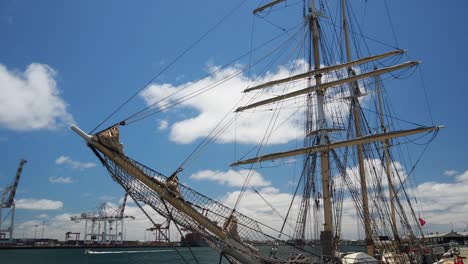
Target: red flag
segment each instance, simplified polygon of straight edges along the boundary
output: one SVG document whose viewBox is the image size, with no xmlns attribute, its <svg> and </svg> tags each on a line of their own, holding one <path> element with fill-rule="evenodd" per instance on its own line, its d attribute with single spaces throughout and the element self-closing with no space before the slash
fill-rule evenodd
<svg viewBox="0 0 468 264">
<path fill-rule="evenodd" d="M 421 227 L 425 225 L 426 223 L 426 221 L 421 218 L 418 218 L 420 223 Z"/>
</svg>

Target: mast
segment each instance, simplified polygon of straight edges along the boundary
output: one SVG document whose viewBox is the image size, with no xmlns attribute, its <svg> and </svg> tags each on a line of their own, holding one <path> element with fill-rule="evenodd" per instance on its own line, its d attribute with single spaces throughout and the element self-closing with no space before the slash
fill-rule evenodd
<svg viewBox="0 0 468 264">
<path fill-rule="evenodd" d="M 315 0 L 309 0 L 307 18 L 310 36 L 309 57 L 309 68 L 307 72 L 286 78 L 275 80 L 253 87 L 244 90 L 245 93 L 304 78 L 309 78 L 308 87 L 259 101 L 237 108 L 234 112 L 239 112 L 302 95 L 307 95 L 307 103 L 304 147 L 288 151 L 269 154 L 235 162 L 230 166 L 236 166 L 300 155 L 305 155 L 304 166 L 306 177 L 304 195 L 305 199 L 309 199 L 307 187 L 315 170 L 315 160 L 320 156 L 320 169 L 322 185 L 322 196 L 324 215 L 324 227 L 321 233 L 320 238 L 324 256 L 334 256 L 333 218 L 330 180 L 330 167 L 329 152 L 334 149 L 352 146 L 357 149 L 358 163 L 360 178 L 364 224 L 368 254 L 373 256 L 374 248 L 368 198 L 366 175 L 364 159 L 364 151 L 365 145 L 374 142 L 381 142 L 392 138 L 412 135 L 437 130 L 442 127 L 436 126 L 389 132 L 377 134 L 363 135 L 361 128 L 362 123 L 361 116 L 362 112 L 358 99 L 361 94 L 358 81 L 368 78 L 379 76 L 393 71 L 413 67 L 420 63 L 416 61 L 411 61 L 363 73 L 357 74 L 351 67 L 364 63 L 366 63 L 405 52 L 401 50 L 389 52 L 352 61 L 351 56 L 349 36 L 345 5 L 345 0 L 341 0 L 343 20 L 345 32 L 347 63 L 321 68 L 319 44 L 320 40 L 318 15 L 315 4 Z M 327 89 L 346 84 L 350 85 L 351 102 L 350 115 L 354 122 L 355 138 L 342 141 L 331 142 L 328 136 L 329 131 L 333 131 L 327 127 L 326 121 L 324 96 Z M 304 237 L 304 230 L 307 214 L 307 200 L 301 208 L 303 214 L 298 217 L 297 226 L 294 237 L 300 241 Z M 348 70 L 348 77 L 322 83 L 322 74 L 330 71 L 334 71 L 345 68 Z M 312 98 L 315 94 L 317 107 L 313 106 Z M 313 74 L 315 81 L 313 85 L 310 79 Z M 386 156 L 390 156 L 387 150 Z"/>
<path fill-rule="evenodd" d="M 356 146 L 357 148 L 358 163 L 360 178 L 362 200 L 364 220 L 364 226 L 365 230 L 367 251 L 369 255 L 374 256 L 374 249 L 372 237 L 372 233 L 370 215 L 368 201 L 367 184 L 365 167 L 364 160 L 364 154 L 363 145 L 361 144 Z M 358 101 L 358 97 L 360 93 L 359 87 L 357 81 L 352 83 L 351 84 L 351 108 L 353 113 L 355 130 L 356 136 L 358 138 L 362 136 L 361 127 L 360 106 Z M 345 36 L 346 52 L 347 58 L 347 62 L 351 62 L 351 53 L 350 48 L 348 26 L 346 14 L 346 5 L 345 0 L 341 0 L 342 8 L 343 24 Z M 350 66 L 348 69 L 348 77 L 356 75 L 352 68 Z"/>
<path fill-rule="evenodd" d="M 389 149 L 390 145 L 389 138 L 382 141 L 384 150 L 384 154 L 385 168 L 388 182 L 389 186 L 389 196 L 391 211 L 391 221 L 392 231 L 394 235 L 394 240 L 398 241 L 399 239 L 397 227 L 396 216 L 396 212 L 394 200 L 393 185 L 391 167 L 391 162 Z M 387 128 L 386 128 L 383 116 L 383 112 L 382 99 L 381 94 L 380 81 L 378 77 L 375 78 L 377 94 L 378 98 L 379 114 L 382 132 L 385 134 L 387 133 Z"/>
<path fill-rule="evenodd" d="M 351 54 L 349 40 L 349 35 L 347 18 L 346 11 L 346 5 L 345 0 L 342 0 L 341 3 L 342 7 L 342 11 L 343 25 L 345 37 L 346 52 L 347 58 L 347 62 L 350 62 L 351 60 Z M 348 69 L 350 69 L 349 67 Z"/>
<path fill-rule="evenodd" d="M 320 151 L 321 176 L 322 180 L 322 190 L 324 214 L 324 229 L 321 233 L 320 238 L 324 255 L 329 256 L 333 256 L 333 223 L 332 206 L 330 188 L 330 175 L 329 150 Z M 315 0 L 309 0 L 309 30 L 310 28 L 314 65 L 314 69 L 316 70 L 320 69 L 319 34 L 318 25 L 318 18 L 315 6 Z M 317 114 L 318 144 L 321 145 L 325 145 L 329 143 L 327 130 L 326 129 L 326 120 L 324 108 L 324 90 L 316 90 L 317 104 Z M 320 85 L 322 74 L 314 74 L 315 81 L 315 85 Z M 312 118 L 309 113 L 312 113 L 311 104 L 308 104 L 308 108 L 306 120 Z M 310 131 L 306 131 L 306 137 L 310 135 Z M 311 101 L 311 94 L 308 94 L 308 100 Z M 311 67 L 312 62 L 311 60 L 308 67 Z"/>
</svg>

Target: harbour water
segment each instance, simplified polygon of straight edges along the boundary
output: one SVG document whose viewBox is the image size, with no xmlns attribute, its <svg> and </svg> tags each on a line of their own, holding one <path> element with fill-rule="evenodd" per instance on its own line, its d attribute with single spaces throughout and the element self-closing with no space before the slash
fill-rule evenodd
<svg viewBox="0 0 468 264">
<path fill-rule="evenodd" d="M 181 264 L 186 263 L 174 248 L 152 248 L 105 248 L 93 249 L 90 253 L 85 253 L 86 248 L 38 249 L 6 249 L 0 250 L 0 264 L 100 264 L 105 264 L 109 263 L 116 264 L 122 263 L 141 264 L 163 264 L 167 263 L 176 264 Z M 196 247 L 191 249 L 200 264 L 219 263 L 219 254 L 208 247 Z M 180 247 L 176 249 L 186 258 L 188 263 L 197 263 L 192 257 L 188 248 Z M 363 251 L 364 247 L 354 246 L 347 246 L 347 251 Z M 224 258 L 222 263 L 228 263 Z"/>
<path fill-rule="evenodd" d="M 110 263 L 115 264 L 124 263 L 139 264 L 172 263 L 174 264 L 185 263 L 174 248 L 115 248 L 109 249 L 101 248 L 91 252 L 91 254 L 85 253 L 85 249 L 80 248 L 74 249 L 16 249 L 0 250 L 0 263 L 3 264 L 96 264 L 105 264 Z M 191 248 L 200 263 L 219 263 L 219 255 L 209 247 L 201 247 L 197 248 Z M 189 263 L 196 263 L 191 256 L 188 248 L 178 248 L 179 252 L 187 259 Z M 228 263 L 226 260 L 221 263 Z"/>
</svg>

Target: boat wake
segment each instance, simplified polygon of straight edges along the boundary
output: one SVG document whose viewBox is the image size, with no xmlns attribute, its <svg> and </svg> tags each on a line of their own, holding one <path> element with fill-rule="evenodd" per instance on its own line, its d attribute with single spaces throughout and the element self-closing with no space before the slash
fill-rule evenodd
<svg viewBox="0 0 468 264">
<path fill-rule="evenodd" d="M 149 250 L 131 251 L 101 251 L 85 250 L 84 254 L 115 254 L 140 253 L 153 253 L 168 252 L 172 252 L 175 250 Z"/>
</svg>

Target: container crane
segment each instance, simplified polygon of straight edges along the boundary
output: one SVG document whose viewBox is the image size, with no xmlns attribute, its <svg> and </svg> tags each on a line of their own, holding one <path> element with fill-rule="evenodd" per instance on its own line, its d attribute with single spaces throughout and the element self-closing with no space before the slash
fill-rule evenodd
<svg viewBox="0 0 468 264">
<path fill-rule="evenodd" d="M 0 203 L 0 239 L 6 239 L 6 234 L 8 234 L 8 239 L 11 240 L 13 239 L 14 222 L 15 207 L 15 203 L 14 201 L 16 192 L 24 165 L 27 161 L 25 159 L 21 159 L 14 181 L 11 185 L 9 185 L 2 191 Z M 6 228 L 2 227 L 5 226 Z"/>
<path fill-rule="evenodd" d="M 148 231 L 154 232 L 154 244 L 158 246 L 165 245 L 169 245 L 170 241 L 170 232 L 169 234 L 170 221 L 169 219 L 165 219 L 167 220 L 161 224 L 155 224 L 151 227 L 146 229 Z"/>
<path fill-rule="evenodd" d="M 124 219 L 136 219 L 132 216 L 124 215 L 127 194 L 125 195 L 123 203 L 118 209 L 113 208 L 106 203 L 102 203 L 95 212 L 89 212 L 83 213 L 78 216 L 72 216 L 70 220 L 77 222 L 81 220 L 85 220 L 84 244 L 90 244 L 94 243 L 103 244 L 123 244 L 124 223 Z"/>
</svg>

